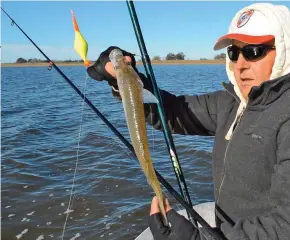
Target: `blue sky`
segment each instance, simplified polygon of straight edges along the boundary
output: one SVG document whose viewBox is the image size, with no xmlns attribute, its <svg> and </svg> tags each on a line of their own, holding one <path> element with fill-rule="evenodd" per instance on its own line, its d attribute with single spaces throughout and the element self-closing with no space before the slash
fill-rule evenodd
<svg viewBox="0 0 290 240">
<path fill-rule="evenodd" d="M 2 1 L 2 6 L 23 29 L 50 58 L 55 60 L 80 59 L 73 49 L 74 35 L 70 10 L 74 10 L 81 31 L 89 45 L 88 58 L 95 61 L 101 52 L 111 45 L 115 45 L 133 53 L 140 54 L 127 7 L 126 1 L 96 1 L 82 2 L 78 1 L 22 2 Z M 254 2 L 207 2 L 199 2 L 191 1 L 179 2 L 167 1 L 153 2 L 134 1 L 145 41 L 150 57 L 157 55 L 164 57 L 170 52 L 184 52 L 188 59 L 211 58 L 222 51 L 216 52 L 212 50 L 215 41 L 221 36 L 226 34 L 231 20 L 237 11 Z M 2 62 L 14 62 L 18 57 L 31 58 L 44 58 L 17 28 L 10 25 L 10 20 L 2 13 L 1 30 Z M 290 7 L 290 2 L 276 2 L 274 4 L 282 4 Z"/>
</svg>

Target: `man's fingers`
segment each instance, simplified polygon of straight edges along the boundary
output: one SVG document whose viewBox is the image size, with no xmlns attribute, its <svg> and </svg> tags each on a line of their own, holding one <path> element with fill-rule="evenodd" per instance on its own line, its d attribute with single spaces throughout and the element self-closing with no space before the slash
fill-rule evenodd
<svg viewBox="0 0 290 240">
<path fill-rule="evenodd" d="M 129 63 L 133 62 L 132 61 L 131 57 L 129 56 L 123 56 L 125 57 L 125 61 Z"/>
<path fill-rule="evenodd" d="M 112 63 L 111 62 L 107 62 L 105 66 L 105 69 L 107 72 L 108 73 L 114 78 L 116 78 L 116 73 Z"/>
<path fill-rule="evenodd" d="M 150 217 L 153 214 L 158 213 L 160 212 L 160 208 L 159 204 L 158 199 L 155 195 L 152 200 L 151 204 Z M 164 201 L 164 205 L 166 213 L 172 209 L 172 207 L 171 207 L 167 198 L 165 198 Z"/>
<path fill-rule="evenodd" d="M 165 198 L 165 209 L 166 213 L 172 209 L 172 207 L 171 207 L 167 198 Z"/>
<path fill-rule="evenodd" d="M 156 213 L 159 213 L 160 211 L 159 205 L 158 203 L 158 199 L 155 195 L 152 200 L 151 205 L 150 216 Z"/>
</svg>

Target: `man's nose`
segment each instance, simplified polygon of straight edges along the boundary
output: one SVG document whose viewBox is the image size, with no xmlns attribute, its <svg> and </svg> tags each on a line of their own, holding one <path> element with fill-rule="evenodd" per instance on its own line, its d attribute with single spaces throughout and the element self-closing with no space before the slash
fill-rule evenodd
<svg viewBox="0 0 290 240">
<path fill-rule="evenodd" d="M 248 69 L 249 67 L 249 63 L 244 57 L 242 53 L 240 53 L 238 59 L 236 63 L 236 66 L 237 70 L 242 71 L 240 70 Z"/>
</svg>

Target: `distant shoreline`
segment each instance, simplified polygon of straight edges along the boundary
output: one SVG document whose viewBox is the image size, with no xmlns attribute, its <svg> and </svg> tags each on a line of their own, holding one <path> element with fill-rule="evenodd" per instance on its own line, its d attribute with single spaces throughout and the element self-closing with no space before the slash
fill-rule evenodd
<svg viewBox="0 0 290 240">
<path fill-rule="evenodd" d="M 223 60 L 164 60 L 160 61 L 151 61 L 152 65 L 183 65 L 190 64 L 188 65 L 208 64 L 225 64 L 225 61 Z M 48 67 L 49 65 L 49 63 L 1 63 L 1 67 Z M 83 63 L 65 63 L 61 62 L 59 63 L 55 62 L 56 65 L 59 66 L 84 66 Z M 137 62 L 137 65 L 142 64 L 142 62 Z"/>
</svg>

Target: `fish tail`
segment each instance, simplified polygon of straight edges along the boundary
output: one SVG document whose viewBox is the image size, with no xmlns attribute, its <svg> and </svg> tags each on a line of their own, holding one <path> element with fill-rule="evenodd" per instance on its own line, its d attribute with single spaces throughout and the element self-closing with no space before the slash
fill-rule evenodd
<svg viewBox="0 0 290 240">
<path fill-rule="evenodd" d="M 164 204 L 164 200 L 165 200 L 163 196 L 162 190 L 157 179 L 156 180 L 155 184 L 153 183 L 152 182 L 152 187 L 158 199 L 159 206 L 161 213 L 161 214 L 163 217 L 163 219 L 164 225 L 168 226 L 168 222 L 167 218 Z"/>
</svg>

